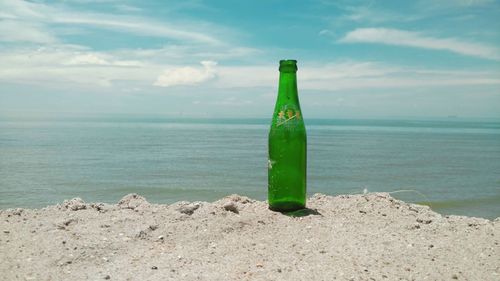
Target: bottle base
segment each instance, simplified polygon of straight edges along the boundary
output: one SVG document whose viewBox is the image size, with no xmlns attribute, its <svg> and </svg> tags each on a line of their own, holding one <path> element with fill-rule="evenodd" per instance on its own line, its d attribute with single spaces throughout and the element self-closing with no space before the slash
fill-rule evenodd
<svg viewBox="0 0 500 281">
<path fill-rule="evenodd" d="M 273 211 L 282 212 L 290 212 L 305 209 L 306 207 L 304 203 L 291 201 L 283 201 L 279 202 L 273 202 L 273 205 L 269 204 L 269 209 Z"/>
</svg>

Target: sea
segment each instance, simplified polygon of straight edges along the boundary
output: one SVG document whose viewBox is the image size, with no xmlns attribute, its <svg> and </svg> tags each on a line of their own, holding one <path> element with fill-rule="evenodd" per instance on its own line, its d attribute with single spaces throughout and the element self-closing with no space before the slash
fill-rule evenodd
<svg viewBox="0 0 500 281">
<path fill-rule="evenodd" d="M 204 119 L 145 117 L 101 117 L 31 120 L 0 118 L 0 209 L 21 207 L 40 208 L 78 196 L 87 202 L 102 202 L 115 203 L 128 193 L 138 193 L 151 202 L 168 204 L 178 201 L 214 201 L 224 196 L 236 193 L 265 201 L 267 194 L 267 148 L 270 119 Z M 434 210 L 445 215 L 464 215 L 493 219 L 500 216 L 500 120 L 465 120 L 454 118 L 407 120 L 366 119 L 306 119 L 308 149 L 307 194 L 322 193 L 332 195 L 372 192 L 389 192 L 396 198 L 409 202 L 429 205 Z"/>
</svg>

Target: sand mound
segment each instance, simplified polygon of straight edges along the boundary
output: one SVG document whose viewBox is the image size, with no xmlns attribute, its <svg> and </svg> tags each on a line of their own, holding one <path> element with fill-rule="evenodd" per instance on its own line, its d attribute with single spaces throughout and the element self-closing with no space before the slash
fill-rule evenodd
<svg viewBox="0 0 500 281">
<path fill-rule="evenodd" d="M 308 202 L 309 209 L 287 214 L 268 211 L 266 202 L 256 201 L 243 196 L 231 195 L 215 202 L 180 202 L 170 205 L 151 204 L 138 194 L 130 194 L 122 198 L 117 205 L 98 203 L 86 203 L 77 197 L 58 205 L 40 209 L 9 209 L 0 211 L 0 280 L 449 280 L 500 280 L 500 220 L 489 221 L 485 219 L 453 216 L 441 216 L 427 207 L 405 203 L 383 193 L 371 193 L 364 195 L 346 195 L 333 197 L 320 194 L 313 195 Z"/>
</svg>

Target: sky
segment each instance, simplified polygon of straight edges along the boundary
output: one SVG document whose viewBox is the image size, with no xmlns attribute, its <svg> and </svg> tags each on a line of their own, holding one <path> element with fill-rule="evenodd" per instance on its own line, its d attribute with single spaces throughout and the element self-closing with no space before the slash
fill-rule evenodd
<svg viewBox="0 0 500 281">
<path fill-rule="evenodd" d="M 298 83 L 301 106 L 305 118 L 401 118 L 426 117 L 500 118 L 500 1 L 484 0 L 349 1 L 339 0 L 298 1 L 292 0 L 233 1 L 155 1 L 139 0 L 135 1 L 91 0 L 42 1 L 0 0 L 0 116 L 47 116 L 124 115 L 211 118 L 215 117 L 266 118 L 271 116 L 276 101 L 280 59 L 298 59 Z"/>
</svg>

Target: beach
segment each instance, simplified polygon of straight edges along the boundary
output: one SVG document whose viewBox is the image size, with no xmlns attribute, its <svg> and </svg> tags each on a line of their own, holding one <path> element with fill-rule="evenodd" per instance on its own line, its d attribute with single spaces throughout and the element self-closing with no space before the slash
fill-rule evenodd
<svg viewBox="0 0 500 281">
<path fill-rule="evenodd" d="M 167 205 L 149 203 L 140 195 L 130 194 L 122 198 L 117 204 L 87 203 L 77 198 L 40 209 L 5 209 L 0 211 L 0 280 L 500 280 L 500 219 L 489 220 L 480 218 L 440 215 L 426 206 L 406 203 L 395 199 L 385 192 L 367 194 L 331 196 L 316 194 L 308 199 L 308 209 L 286 214 L 268 210 L 267 203 L 236 195 L 227 196 L 212 203 L 182 201 Z"/>
</svg>

